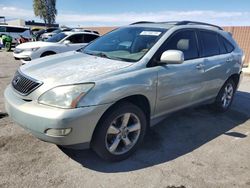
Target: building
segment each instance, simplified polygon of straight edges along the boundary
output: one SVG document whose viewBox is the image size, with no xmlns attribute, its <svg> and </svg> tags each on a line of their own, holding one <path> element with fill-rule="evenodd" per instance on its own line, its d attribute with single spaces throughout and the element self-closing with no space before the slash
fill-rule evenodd
<svg viewBox="0 0 250 188">
<path fill-rule="evenodd" d="M 9 20 L 5 22 L 9 25 L 21 26 L 30 27 L 32 29 L 36 28 L 40 28 L 43 29 L 47 27 L 45 24 L 46 23 L 35 22 L 34 20 L 30 21 L 26 21 L 22 19 L 17 19 L 13 20 Z M 59 24 L 51 24 L 50 27 L 59 27 Z"/>
<path fill-rule="evenodd" d="M 250 26 L 236 26 L 234 27 L 224 27 L 224 31 L 225 30 L 231 33 L 232 33 L 234 39 L 236 40 L 239 45 L 243 50 L 245 54 L 245 59 L 244 66 L 246 66 L 246 67 L 250 65 Z"/>
<path fill-rule="evenodd" d="M 4 16 L 0 16 L 0 24 L 3 24 L 1 25 L 6 24 L 6 21 Z"/>
</svg>

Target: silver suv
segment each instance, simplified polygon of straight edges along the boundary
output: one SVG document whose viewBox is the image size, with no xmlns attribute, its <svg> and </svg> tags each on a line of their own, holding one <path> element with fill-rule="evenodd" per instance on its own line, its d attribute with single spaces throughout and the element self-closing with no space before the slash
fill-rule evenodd
<svg viewBox="0 0 250 188">
<path fill-rule="evenodd" d="M 243 61 L 243 53 L 230 34 L 217 26 L 198 22 L 183 21 L 162 23 L 148 22 L 138 22 L 115 30 L 99 38 L 84 48 L 74 52 L 70 52 L 40 59 L 20 67 L 16 73 L 11 84 L 5 89 L 5 97 L 6 109 L 13 120 L 42 140 L 66 147 L 77 148 L 92 148 L 98 155 L 107 160 L 112 161 L 122 160 L 130 156 L 143 141 L 144 136 L 149 127 L 154 125 L 164 118 L 166 114 L 194 105 L 206 102 L 212 103 L 217 111 L 224 112 L 230 107 L 241 77 L 241 72 Z"/>
</svg>

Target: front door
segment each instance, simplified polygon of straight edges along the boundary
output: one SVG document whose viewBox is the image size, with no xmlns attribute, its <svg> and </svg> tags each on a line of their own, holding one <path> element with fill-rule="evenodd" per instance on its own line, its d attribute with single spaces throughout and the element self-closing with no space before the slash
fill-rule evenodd
<svg viewBox="0 0 250 188">
<path fill-rule="evenodd" d="M 156 54 L 159 54 L 158 61 L 162 53 L 167 50 L 179 50 L 183 52 L 185 61 L 181 64 L 169 64 L 157 66 L 158 76 L 157 95 L 155 112 L 155 116 L 159 116 L 185 107 L 200 101 L 202 98 L 201 94 L 203 93 L 204 88 L 203 84 L 204 84 L 203 76 L 204 72 L 204 66 L 203 59 L 200 59 L 199 56 L 197 41 L 196 32 L 192 30 L 181 30 L 171 36 L 160 49 Z"/>
</svg>

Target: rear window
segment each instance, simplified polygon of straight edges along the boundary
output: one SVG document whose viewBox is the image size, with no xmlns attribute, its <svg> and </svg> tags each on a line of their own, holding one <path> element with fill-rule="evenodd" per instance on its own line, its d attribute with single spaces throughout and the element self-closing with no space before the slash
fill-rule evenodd
<svg viewBox="0 0 250 188">
<path fill-rule="evenodd" d="M 219 44 L 217 38 L 217 34 L 212 32 L 200 31 L 200 36 L 202 48 L 202 57 L 207 57 L 217 55 L 221 54 L 220 53 L 220 49 Z"/>
<path fill-rule="evenodd" d="M 64 33 L 60 33 L 56 34 L 45 41 L 48 42 L 58 42 L 65 38 L 67 35 Z"/>
</svg>

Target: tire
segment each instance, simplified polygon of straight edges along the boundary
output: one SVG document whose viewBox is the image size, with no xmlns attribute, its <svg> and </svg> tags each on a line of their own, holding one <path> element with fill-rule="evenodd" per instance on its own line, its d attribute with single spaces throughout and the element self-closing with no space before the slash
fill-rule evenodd
<svg viewBox="0 0 250 188">
<path fill-rule="evenodd" d="M 6 42 L 5 44 L 5 48 L 4 46 L 6 52 L 12 51 L 11 50 L 11 43 L 10 42 Z"/>
<path fill-rule="evenodd" d="M 126 102 L 122 102 L 124 103 L 119 103 L 107 111 L 104 115 L 100 120 L 94 133 L 91 145 L 92 149 L 102 158 L 108 161 L 119 161 L 123 160 L 127 158 L 136 151 L 136 150 L 141 144 L 146 132 L 147 126 L 146 116 L 142 110 L 134 104 Z"/>
<path fill-rule="evenodd" d="M 49 51 L 48 52 L 44 52 L 40 57 L 43 57 L 53 55 L 57 53 Z"/>
<path fill-rule="evenodd" d="M 234 95 L 236 91 L 236 86 L 235 82 L 231 79 L 230 79 L 226 81 L 226 82 L 222 87 L 219 92 L 216 98 L 216 100 L 214 104 L 214 107 L 217 112 L 223 112 L 227 111 L 230 107 L 232 103 L 234 96 Z"/>
</svg>

